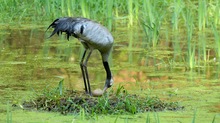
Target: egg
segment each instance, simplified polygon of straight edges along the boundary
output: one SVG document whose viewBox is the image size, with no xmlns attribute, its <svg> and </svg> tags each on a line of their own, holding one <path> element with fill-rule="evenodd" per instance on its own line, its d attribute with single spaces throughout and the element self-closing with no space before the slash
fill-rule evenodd
<svg viewBox="0 0 220 123">
<path fill-rule="evenodd" d="M 103 90 L 99 89 L 95 89 L 97 90 L 92 91 L 92 95 L 95 97 L 97 97 L 102 96 L 103 92 Z"/>
</svg>

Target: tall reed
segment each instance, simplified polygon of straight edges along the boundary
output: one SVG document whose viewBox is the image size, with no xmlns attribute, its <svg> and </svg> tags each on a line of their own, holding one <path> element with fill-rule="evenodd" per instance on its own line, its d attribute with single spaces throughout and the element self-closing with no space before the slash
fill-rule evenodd
<svg viewBox="0 0 220 123">
<path fill-rule="evenodd" d="M 192 123 L 195 123 L 196 119 L 196 116 L 197 110 L 195 110 L 194 113 L 192 121 Z"/>
<path fill-rule="evenodd" d="M 179 21 L 180 15 L 182 11 L 185 6 L 183 1 L 181 0 L 174 0 L 173 7 L 172 5 L 173 10 L 172 21 L 171 19 L 173 26 L 173 30 L 178 30 L 179 25 Z"/>
<path fill-rule="evenodd" d="M 194 24 L 193 22 L 194 18 L 193 19 L 192 11 L 191 9 L 187 9 L 185 15 L 186 13 L 185 18 L 186 16 L 186 22 L 187 38 L 187 54 L 188 58 L 187 56 L 189 66 L 190 68 L 191 69 L 195 67 L 195 42 L 192 41 L 192 37 Z"/>
<path fill-rule="evenodd" d="M 128 56 L 128 60 L 131 65 L 133 61 L 133 50 L 131 49 L 135 48 L 133 46 L 134 41 L 133 36 L 134 38 L 133 33 L 134 35 L 133 29 L 129 30 L 128 29 L 129 39 L 129 43 L 128 47 L 129 49 Z"/>
<path fill-rule="evenodd" d="M 142 26 L 146 35 L 148 44 L 153 47 L 156 47 L 158 43 L 159 39 L 159 33 L 162 21 L 163 21 L 166 11 L 164 11 L 163 4 L 159 6 L 161 6 L 162 7 L 158 9 L 158 1 L 155 1 L 143 0 L 143 11 L 142 15 L 143 17 L 141 18 L 143 22 L 142 21 Z"/>
<path fill-rule="evenodd" d="M 70 9 L 75 7 L 73 6 L 75 3 L 75 1 L 67 0 L 67 12 L 68 14 L 66 15 L 71 16 L 73 15 L 71 14 L 73 10 L 74 9 Z"/>
<path fill-rule="evenodd" d="M 112 26 L 113 16 L 113 0 L 107 0 L 107 5 L 106 3 L 107 11 L 106 13 L 107 17 L 107 26 L 109 30 L 112 30 Z"/>
<path fill-rule="evenodd" d="M 206 62 L 207 62 L 208 58 L 207 60 L 207 52 L 206 54 L 207 49 L 206 46 L 207 48 L 206 36 L 205 32 L 200 32 L 199 34 L 199 38 L 197 39 L 201 42 L 199 42 L 201 47 L 202 47 L 201 52 L 203 61 Z"/>
<path fill-rule="evenodd" d="M 133 26 L 133 0 L 127 0 L 128 10 L 128 19 L 129 17 L 128 27 Z"/>
<path fill-rule="evenodd" d="M 88 4 L 87 0 L 81 0 L 80 3 L 82 13 L 83 17 L 84 17 L 90 18 L 89 9 L 88 11 L 89 7 L 88 9 Z"/>
<path fill-rule="evenodd" d="M 198 13 L 199 28 L 199 30 L 204 30 L 206 26 L 207 12 L 207 5 L 206 0 L 199 0 Z"/>
<path fill-rule="evenodd" d="M 139 14 L 140 10 L 139 12 L 140 5 L 138 0 L 135 0 L 134 2 L 135 8 L 134 12 L 135 10 L 135 19 L 138 20 L 139 18 Z"/>
<path fill-rule="evenodd" d="M 220 36 L 219 32 L 214 24 L 211 24 L 212 29 L 215 39 L 215 51 L 217 59 L 219 60 L 220 56 L 220 41 L 219 34 Z"/>
<path fill-rule="evenodd" d="M 12 115 L 11 106 L 9 102 L 7 102 L 7 116 L 6 123 L 12 123 Z"/>
<path fill-rule="evenodd" d="M 215 6 L 214 4 L 215 8 L 214 19 L 215 26 L 216 25 L 220 24 L 220 1 L 219 0 L 215 0 Z"/>
<path fill-rule="evenodd" d="M 180 35 L 179 31 L 175 31 L 174 33 L 173 31 L 173 38 L 172 42 L 174 51 L 174 55 L 173 60 L 178 61 L 182 60 L 181 57 L 181 55 L 182 57 L 181 52 L 182 54 L 180 45 L 181 41 L 181 37 L 178 35 Z"/>
</svg>

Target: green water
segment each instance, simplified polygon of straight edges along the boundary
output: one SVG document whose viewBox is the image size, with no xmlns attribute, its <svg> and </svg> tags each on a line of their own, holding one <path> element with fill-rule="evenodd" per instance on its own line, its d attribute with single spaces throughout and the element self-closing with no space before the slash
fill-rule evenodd
<svg viewBox="0 0 220 123">
<path fill-rule="evenodd" d="M 130 93 L 145 94 L 156 96 L 164 100 L 173 101 L 177 101 L 185 107 L 184 110 L 178 111 L 147 112 L 147 113 L 131 115 L 102 115 L 94 116 L 89 118 L 84 116 L 83 114 L 79 115 L 70 114 L 65 116 L 57 113 L 22 110 L 18 107 L 12 107 L 11 104 L 20 104 L 24 101 L 36 97 L 36 95 L 41 93 L 43 89 L 56 87 L 60 80 L 64 77 L 64 85 L 66 89 L 83 90 L 83 81 L 79 64 L 80 59 L 84 50 L 81 44 L 77 40 L 73 38 L 69 41 L 65 40 L 65 36 L 55 36 L 47 40 L 49 33 L 45 33 L 46 26 L 35 27 L 35 26 L 17 28 L 11 27 L 2 27 L 0 33 L 0 95 L 0 122 L 12 121 L 16 123 L 25 122 L 91 122 L 132 122 L 145 122 L 149 115 L 151 122 L 155 122 L 159 119 L 160 123 L 169 122 L 192 122 L 194 115 L 196 122 L 212 122 L 215 115 L 215 123 L 220 122 L 220 92 L 219 71 L 220 69 L 219 62 L 214 59 L 214 54 L 210 52 L 210 63 L 204 65 L 201 63 L 194 69 L 189 69 L 187 63 L 184 61 L 186 52 L 184 49 L 184 42 L 181 41 L 180 46 L 182 51 L 175 50 L 169 45 L 179 45 L 162 38 L 160 45 L 156 48 L 152 48 L 143 40 L 146 38 L 141 28 L 133 28 L 127 29 L 122 27 L 114 29 L 113 34 L 115 41 L 113 52 L 110 58 L 111 69 L 113 73 L 115 83 L 112 89 L 116 89 L 119 85 L 123 85 Z M 94 51 L 89 61 L 88 66 L 92 89 L 103 88 L 104 84 L 105 76 L 100 55 L 98 51 Z M 212 52 L 212 45 L 209 46 Z M 179 36 L 176 40 L 181 39 Z"/>
</svg>

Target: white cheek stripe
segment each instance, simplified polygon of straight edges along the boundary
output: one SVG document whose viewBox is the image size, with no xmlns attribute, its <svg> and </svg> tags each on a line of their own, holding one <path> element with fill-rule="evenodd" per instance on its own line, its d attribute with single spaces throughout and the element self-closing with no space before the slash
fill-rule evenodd
<svg viewBox="0 0 220 123">
<path fill-rule="evenodd" d="M 110 83 L 111 87 L 112 86 L 114 82 L 113 78 L 111 78 Z"/>
</svg>

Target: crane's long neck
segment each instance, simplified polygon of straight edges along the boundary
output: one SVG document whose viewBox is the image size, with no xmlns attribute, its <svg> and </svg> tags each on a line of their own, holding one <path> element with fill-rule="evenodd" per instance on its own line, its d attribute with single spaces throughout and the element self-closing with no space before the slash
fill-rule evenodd
<svg viewBox="0 0 220 123">
<path fill-rule="evenodd" d="M 107 74 L 105 86 L 106 87 L 108 88 L 112 86 L 113 82 L 112 75 L 109 65 L 107 61 L 104 61 L 103 64 L 106 71 L 106 76 Z"/>
</svg>

